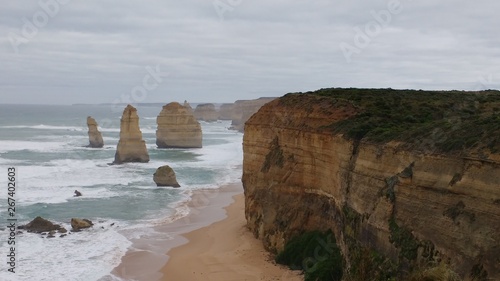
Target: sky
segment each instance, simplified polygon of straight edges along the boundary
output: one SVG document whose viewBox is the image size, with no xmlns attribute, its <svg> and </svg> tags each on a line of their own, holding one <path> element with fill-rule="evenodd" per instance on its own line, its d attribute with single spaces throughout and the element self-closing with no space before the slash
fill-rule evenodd
<svg viewBox="0 0 500 281">
<path fill-rule="evenodd" d="M 110 0 L 88 1 L 64 0 L 40 0 L 36 1 L 3 1 L 0 11 L 0 104 L 13 103 L 47 104 L 168 102 L 172 101 L 209 102 L 232 102 L 236 100 L 283 95 L 289 92 L 308 91 L 332 87 L 347 87 L 446 90 L 467 90 L 500 89 L 500 1 L 434 0 L 311 1 L 301 0 L 140 0 Z"/>
</svg>

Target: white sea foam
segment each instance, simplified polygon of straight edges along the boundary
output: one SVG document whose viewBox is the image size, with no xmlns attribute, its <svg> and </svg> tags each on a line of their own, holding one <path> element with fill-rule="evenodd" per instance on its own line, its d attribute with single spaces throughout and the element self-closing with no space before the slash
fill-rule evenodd
<svg viewBox="0 0 500 281">
<path fill-rule="evenodd" d="M 78 126 L 60 126 L 48 125 L 0 127 L 5 128 L 33 129 L 33 136 L 26 137 L 27 130 L 22 130 L 23 138 L 17 140 L 3 139 L 0 134 L 0 153 L 16 152 L 4 155 L 15 159 L 0 158 L 0 164 L 15 165 L 18 169 L 18 179 L 19 187 L 17 191 L 18 205 L 20 209 L 39 208 L 38 204 L 56 204 L 58 209 L 77 205 L 84 208 L 86 199 L 95 204 L 112 202 L 118 206 L 122 202 L 151 202 L 151 206 L 134 205 L 130 207 L 130 213 L 140 215 L 125 221 L 116 222 L 119 228 L 109 228 L 111 214 L 102 214 L 104 223 L 98 224 L 91 230 L 69 235 L 63 238 L 45 239 L 33 234 L 22 234 L 21 244 L 19 250 L 19 280 L 83 280 L 94 281 L 108 275 L 131 244 L 130 240 L 147 237 L 152 237 L 159 240 L 171 238 L 167 233 L 156 233 L 153 227 L 182 218 L 188 214 L 187 202 L 194 189 L 214 189 L 221 185 L 239 180 L 241 173 L 242 150 L 241 146 L 242 134 L 227 129 L 230 125 L 230 120 L 214 123 L 202 123 L 203 136 L 210 144 L 200 149 L 186 150 L 194 154 L 194 159 L 188 152 L 182 160 L 159 159 L 153 156 L 149 163 L 128 163 L 121 165 L 107 165 L 113 161 L 111 150 L 115 150 L 118 140 L 119 128 L 100 128 L 107 146 L 99 150 L 82 147 L 88 143 L 87 128 Z M 152 174 L 159 166 L 169 164 L 176 172 L 181 189 L 159 188 L 153 183 Z M 141 121 L 141 130 L 151 155 L 161 155 L 155 144 L 156 125 L 153 120 L 157 117 L 148 117 Z M 80 190 L 85 196 L 77 198 L 73 197 L 74 188 Z M 6 271 L 1 271 L 0 280 L 10 280 L 11 275 L 5 275 Z M 36 130 L 55 130 L 53 134 L 49 131 L 39 134 Z M 0 192 L 0 202 L 8 196 Z M 152 202 L 157 195 L 162 201 Z M 23 155 L 23 160 L 15 160 Z M 115 212 L 121 212 L 120 206 Z M 112 280 L 107 277 L 101 280 Z M 112 206 L 108 211 L 114 211 Z"/>
<path fill-rule="evenodd" d="M 50 152 L 66 150 L 68 149 L 67 142 L 59 141 L 44 142 L 26 141 L 18 140 L 14 141 L 8 140 L 2 140 L 0 143 L 0 153 L 11 151 L 18 151 L 25 150 L 37 152 Z"/>
<path fill-rule="evenodd" d="M 15 275 L 16 279 L 12 279 L 13 274 L 4 270 L 0 271 L 0 280 L 70 280 L 80 281 L 97 280 L 106 275 L 120 263 L 122 257 L 132 243 L 124 236 L 118 232 L 116 227 L 109 227 L 109 221 L 105 223 L 95 223 L 94 227 L 81 232 L 69 234 L 62 238 L 57 237 L 61 234 L 56 234 L 57 238 L 44 238 L 38 234 L 26 233 L 17 235 L 18 242 L 16 250 L 17 262 Z M 65 228 L 70 229 L 70 225 L 62 224 Z M 8 246 L 2 244 L 0 247 L 5 248 Z"/>
</svg>

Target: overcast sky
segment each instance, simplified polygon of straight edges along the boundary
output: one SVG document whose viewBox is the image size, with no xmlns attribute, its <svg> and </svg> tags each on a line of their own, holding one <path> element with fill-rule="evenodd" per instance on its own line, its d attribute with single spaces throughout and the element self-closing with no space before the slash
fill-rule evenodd
<svg viewBox="0 0 500 281">
<path fill-rule="evenodd" d="M 88 1 L 64 0 L 42 0 L 38 1 L 3 1 L 0 10 L 0 103 L 38 103 L 49 104 L 182 101 L 201 102 L 232 102 L 238 99 L 251 99 L 263 96 L 280 96 L 289 92 L 307 91 L 328 87 L 349 87 L 475 90 L 500 87 L 500 1 L 440 0 L 337 1 L 275 0 L 157 0 L 110 0 Z"/>
</svg>

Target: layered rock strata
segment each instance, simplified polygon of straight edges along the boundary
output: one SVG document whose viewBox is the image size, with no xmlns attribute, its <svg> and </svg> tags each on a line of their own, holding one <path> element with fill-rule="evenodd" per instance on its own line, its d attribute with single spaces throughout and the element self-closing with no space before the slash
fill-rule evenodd
<svg viewBox="0 0 500 281">
<path fill-rule="evenodd" d="M 87 147 L 96 148 L 102 148 L 104 145 L 102 134 L 100 133 L 98 129 L 98 125 L 95 119 L 88 115 L 87 120 L 88 131 L 89 141 L 89 146 Z"/>
<path fill-rule="evenodd" d="M 205 104 L 199 104 L 194 111 L 194 115 L 197 120 L 200 120 L 208 122 L 213 122 L 218 120 L 219 115 L 215 108 L 215 105 L 211 103 L 207 103 Z"/>
<path fill-rule="evenodd" d="M 194 116 L 187 107 L 183 106 L 176 102 L 172 102 L 164 106 L 160 114 L 158 115 L 157 120 L 156 143 L 159 148 L 202 148 L 202 132 L 200 124 L 194 117 Z"/>
<path fill-rule="evenodd" d="M 149 162 L 149 156 L 145 142 L 142 138 L 142 133 L 139 127 L 139 117 L 137 113 L 137 109 L 130 105 L 128 105 L 124 110 L 121 120 L 120 129 L 120 137 L 115 155 L 114 164 L 119 164 L 127 162 Z"/>
<path fill-rule="evenodd" d="M 406 272 L 434 264 L 445 263 L 466 280 L 500 280 L 500 155 L 494 151 L 495 143 L 488 145 L 493 151 L 483 150 L 478 158 L 474 153 L 447 153 L 437 149 L 415 149 L 398 141 L 378 142 L 367 141 L 353 129 L 354 140 L 338 132 L 349 118 L 366 112 L 354 102 L 314 95 L 289 94 L 264 106 L 246 122 L 243 144 L 244 157 L 242 181 L 245 195 L 245 212 L 248 226 L 255 236 L 262 240 L 266 248 L 273 252 L 281 251 L 290 238 L 305 231 L 320 230 L 332 230 L 346 260 L 346 271 L 375 278 L 375 272 L 386 267 L 387 272 L 397 270 L 401 276 Z M 487 97 L 500 102 L 500 94 Z M 499 135 L 488 138 L 498 141 Z M 402 126 L 410 129 L 412 123 Z M 368 120 L 376 120 L 372 114 Z M 416 122 L 408 116 L 408 122 Z M 424 132 L 433 132 L 432 127 Z"/>
</svg>

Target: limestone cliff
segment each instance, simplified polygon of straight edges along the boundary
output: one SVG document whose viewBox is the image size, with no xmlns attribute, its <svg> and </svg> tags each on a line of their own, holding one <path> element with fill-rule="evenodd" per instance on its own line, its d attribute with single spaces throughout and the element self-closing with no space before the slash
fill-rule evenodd
<svg viewBox="0 0 500 281">
<path fill-rule="evenodd" d="M 104 145 L 103 139 L 101 134 L 98 129 L 98 125 L 94 118 L 88 115 L 87 120 L 88 131 L 89 141 L 89 147 L 96 148 L 102 148 Z"/>
<path fill-rule="evenodd" d="M 244 187 L 247 225 L 271 252 L 280 251 L 290 238 L 305 231 L 332 229 L 346 260 L 346 272 L 356 280 L 386 280 L 381 274 L 395 273 L 396 280 L 403 280 L 408 272 L 444 263 L 466 280 L 500 280 L 500 113 L 500 93 L 494 91 L 477 93 L 343 89 L 326 89 L 314 93 L 290 94 L 266 104 L 246 122 L 243 144 L 244 157 L 242 182 Z"/>
<path fill-rule="evenodd" d="M 265 104 L 275 99 L 274 97 L 263 97 L 253 100 L 239 100 L 235 102 L 233 106 L 230 110 L 226 109 L 225 110 L 230 112 L 225 114 L 231 117 L 232 120 L 231 129 L 238 130 L 238 131 L 243 132 L 245 122 Z"/>
<path fill-rule="evenodd" d="M 164 106 L 157 118 L 157 122 L 158 128 L 156 132 L 156 143 L 159 148 L 202 148 L 202 132 L 200 124 L 194 117 L 192 113 L 185 107 L 176 102 L 172 102 Z"/>
<path fill-rule="evenodd" d="M 199 104 L 194 111 L 194 115 L 197 120 L 200 120 L 208 122 L 213 122 L 218 120 L 218 113 L 215 108 L 215 105 L 211 103 L 207 103 L 205 104 Z"/>
<path fill-rule="evenodd" d="M 121 120 L 120 129 L 120 137 L 115 155 L 114 164 L 120 164 L 126 162 L 149 162 L 149 156 L 145 142 L 142 138 L 142 133 L 139 127 L 139 117 L 137 113 L 137 109 L 130 105 L 128 105 L 124 110 Z"/>
</svg>

